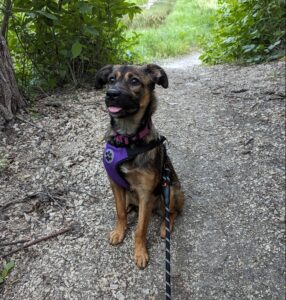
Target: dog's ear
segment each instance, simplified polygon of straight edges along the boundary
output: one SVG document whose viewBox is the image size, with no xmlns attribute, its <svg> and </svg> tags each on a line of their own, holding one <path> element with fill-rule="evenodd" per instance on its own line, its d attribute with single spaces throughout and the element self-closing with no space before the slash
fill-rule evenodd
<svg viewBox="0 0 286 300">
<path fill-rule="evenodd" d="M 109 74 L 112 72 L 113 68 L 113 66 L 111 65 L 106 65 L 97 72 L 95 79 L 95 88 L 97 89 L 101 89 L 107 82 Z"/>
<path fill-rule="evenodd" d="M 147 73 L 149 75 L 154 83 L 160 85 L 164 88 L 168 88 L 168 78 L 166 72 L 159 66 L 155 64 L 147 64 L 147 65 L 143 67 L 146 74 Z"/>
</svg>

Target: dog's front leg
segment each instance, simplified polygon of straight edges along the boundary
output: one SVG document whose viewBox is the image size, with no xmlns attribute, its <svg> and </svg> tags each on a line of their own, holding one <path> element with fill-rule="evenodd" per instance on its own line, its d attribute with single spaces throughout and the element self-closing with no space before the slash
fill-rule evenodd
<svg viewBox="0 0 286 300">
<path fill-rule="evenodd" d="M 134 257 L 136 265 L 140 268 L 145 268 L 147 265 L 149 259 L 146 244 L 146 239 L 149 221 L 152 212 L 153 202 L 152 195 L 148 193 L 144 193 L 144 194 L 139 196 L 139 211 L 138 222 L 135 234 L 135 250 Z"/>
<path fill-rule="evenodd" d="M 126 203 L 126 199 L 125 190 L 119 186 L 110 179 L 111 186 L 113 193 L 115 201 L 116 207 L 117 217 L 116 226 L 114 230 L 110 233 L 109 241 L 111 245 L 116 245 L 122 242 L 124 238 L 126 229 L 127 227 L 127 220 Z"/>
</svg>

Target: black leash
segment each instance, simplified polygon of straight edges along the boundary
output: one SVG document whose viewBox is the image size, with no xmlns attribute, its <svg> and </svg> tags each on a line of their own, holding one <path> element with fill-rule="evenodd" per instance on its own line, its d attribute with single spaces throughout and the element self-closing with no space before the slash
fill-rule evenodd
<svg viewBox="0 0 286 300">
<path fill-rule="evenodd" d="M 165 207 L 165 226 L 166 230 L 165 245 L 165 258 L 166 276 L 165 278 L 166 282 L 165 299 L 167 300 L 171 300 L 171 279 L 170 250 L 170 170 L 167 168 L 164 169 L 163 180 L 163 192 Z"/>
</svg>

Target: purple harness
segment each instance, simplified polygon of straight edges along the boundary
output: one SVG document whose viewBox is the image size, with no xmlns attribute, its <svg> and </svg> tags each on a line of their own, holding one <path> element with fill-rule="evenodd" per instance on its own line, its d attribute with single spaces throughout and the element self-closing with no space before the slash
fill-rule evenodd
<svg viewBox="0 0 286 300">
<path fill-rule="evenodd" d="M 129 183 L 123 178 L 119 168 L 121 164 L 125 161 L 129 160 L 128 157 L 127 147 L 118 147 L 114 146 L 109 143 L 106 143 L 103 158 L 104 165 L 107 173 L 109 177 L 120 186 L 126 189 L 129 189 Z"/>
<path fill-rule="evenodd" d="M 125 162 L 133 160 L 137 155 L 148 151 L 160 145 L 165 141 L 165 137 L 161 136 L 158 140 L 154 140 L 146 144 L 138 145 L 134 144 L 130 145 L 128 142 L 128 146 L 124 145 L 118 146 L 113 145 L 108 142 L 106 143 L 103 156 L 103 162 L 107 173 L 110 178 L 117 184 L 125 189 L 130 190 L 130 186 L 124 177 L 124 176 L 120 170 L 120 166 Z"/>
</svg>

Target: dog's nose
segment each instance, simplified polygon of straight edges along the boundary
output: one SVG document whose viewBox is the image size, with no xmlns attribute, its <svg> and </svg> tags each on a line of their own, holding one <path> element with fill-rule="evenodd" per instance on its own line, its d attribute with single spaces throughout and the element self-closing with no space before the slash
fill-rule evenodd
<svg viewBox="0 0 286 300">
<path fill-rule="evenodd" d="M 106 94 L 107 97 L 111 99 L 115 99 L 119 97 L 121 93 L 119 90 L 115 89 L 109 89 Z"/>
</svg>

